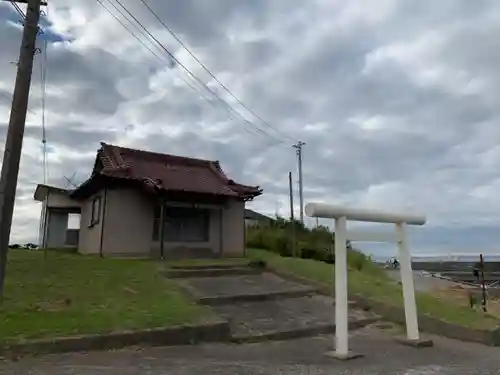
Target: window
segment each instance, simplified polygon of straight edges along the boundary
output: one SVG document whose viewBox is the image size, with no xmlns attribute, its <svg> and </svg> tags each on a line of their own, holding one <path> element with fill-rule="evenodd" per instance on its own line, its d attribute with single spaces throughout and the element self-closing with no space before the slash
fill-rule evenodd
<svg viewBox="0 0 500 375">
<path fill-rule="evenodd" d="M 80 225 L 81 215 L 78 213 L 69 213 L 68 216 L 68 224 L 67 228 L 71 230 L 76 230 L 80 229 Z"/>
<path fill-rule="evenodd" d="M 91 209 L 90 226 L 93 226 L 99 223 L 100 219 L 101 198 L 100 196 L 99 196 L 98 196 L 93 199 Z"/>
<path fill-rule="evenodd" d="M 184 207 L 165 207 L 164 214 L 164 242 L 207 242 L 209 238 L 210 211 L 206 209 L 199 209 Z M 159 241 L 160 223 L 160 207 L 155 208 L 155 216 L 153 232 L 153 240 Z"/>
</svg>

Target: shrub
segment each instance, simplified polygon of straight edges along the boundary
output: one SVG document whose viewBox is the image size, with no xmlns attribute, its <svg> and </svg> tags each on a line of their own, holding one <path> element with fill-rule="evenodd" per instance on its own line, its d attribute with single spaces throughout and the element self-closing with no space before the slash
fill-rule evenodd
<svg viewBox="0 0 500 375">
<path fill-rule="evenodd" d="M 369 261 L 369 259 L 362 253 L 358 251 L 354 250 L 349 250 L 347 256 L 348 254 L 348 262 L 349 266 L 358 271 L 361 271 Z"/>
<path fill-rule="evenodd" d="M 302 247 L 301 247 L 299 251 L 300 257 L 306 259 L 316 259 L 317 257 L 317 250 L 306 245 Z"/>
<path fill-rule="evenodd" d="M 277 217 L 268 227 L 258 226 L 247 227 L 246 245 L 250 247 L 265 249 L 286 257 L 293 256 L 294 246 L 294 235 L 296 240 L 296 256 L 306 259 L 311 259 L 324 262 L 331 264 L 335 264 L 335 257 L 332 252 L 334 244 L 334 234 L 330 232 L 328 228 L 320 226 L 313 229 L 309 229 L 297 221 L 292 222 L 281 217 Z M 367 267 L 372 267 L 371 260 L 361 252 L 354 250 L 347 243 L 348 247 L 347 256 L 348 264 L 351 268 L 359 271 Z M 380 269 L 381 274 L 384 271 Z"/>
<path fill-rule="evenodd" d="M 264 269 L 265 269 L 267 265 L 266 261 L 260 260 L 253 260 L 249 262 L 249 267 L 253 268 Z"/>
<path fill-rule="evenodd" d="M 330 264 L 334 264 L 335 262 L 335 256 L 333 250 L 334 249 L 326 249 L 325 252 L 325 257 L 323 261 L 326 263 Z"/>
<path fill-rule="evenodd" d="M 272 240 L 271 250 L 277 253 L 282 256 L 287 257 L 293 256 L 293 244 L 291 239 L 286 234 L 286 232 L 281 231 L 276 234 Z"/>
<path fill-rule="evenodd" d="M 256 248 L 268 249 L 266 246 L 265 242 L 263 239 L 264 234 L 263 231 L 258 228 L 252 227 L 248 228 L 247 227 L 246 240 L 246 246 Z"/>
<path fill-rule="evenodd" d="M 275 228 L 251 227 L 247 228 L 246 245 L 250 247 L 265 249 L 276 253 L 282 256 L 288 257 L 293 255 L 293 240 L 291 235 L 289 235 L 289 231 L 285 229 Z"/>
</svg>

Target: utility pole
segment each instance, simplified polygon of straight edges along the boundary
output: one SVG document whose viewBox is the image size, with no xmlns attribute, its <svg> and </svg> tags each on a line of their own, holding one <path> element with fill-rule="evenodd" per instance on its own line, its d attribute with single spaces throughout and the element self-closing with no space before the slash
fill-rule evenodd
<svg viewBox="0 0 500 375">
<path fill-rule="evenodd" d="M 293 191 L 292 176 L 292 172 L 289 172 L 289 190 L 290 208 L 290 219 L 293 223 L 294 221 L 294 217 L 293 198 Z"/>
<path fill-rule="evenodd" d="M 290 210 L 290 217 L 292 228 L 292 253 L 293 257 L 297 257 L 297 247 L 296 224 L 294 218 L 293 196 L 292 172 L 289 172 L 289 188 Z"/>
<path fill-rule="evenodd" d="M 484 312 L 487 312 L 487 296 L 485 283 L 484 270 L 484 261 L 483 254 L 480 254 L 480 269 L 482 296 L 482 307 Z"/>
<path fill-rule="evenodd" d="M 300 220 L 301 224 L 304 224 L 304 214 L 303 193 L 303 187 L 302 166 L 302 146 L 306 145 L 305 144 L 304 142 L 298 140 L 297 144 L 293 145 L 293 147 L 298 151 L 296 151 L 298 159 L 298 163 L 299 183 L 299 193 L 300 215 Z"/>
<path fill-rule="evenodd" d="M 27 3 L 27 9 L 23 32 L 12 103 L 0 179 L 0 300 L 3 299 L 3 292 L 6 268 L 7 257 L 12 221 L 22 148 L 26 116 L 28 105 L 34 58 L 40 13 L 40 8 L 42 4 L 40 0 L 22 0 L 18 3 Z"/>
</svg>

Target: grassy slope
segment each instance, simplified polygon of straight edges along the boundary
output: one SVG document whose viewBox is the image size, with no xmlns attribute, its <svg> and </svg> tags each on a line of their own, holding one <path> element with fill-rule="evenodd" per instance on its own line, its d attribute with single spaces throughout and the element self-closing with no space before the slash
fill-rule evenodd
<svg viewBox="0 0 500 375">
<path fill-rule="evenodd" d="M 127 329 L 167 326 L 201 321 L 208 311 L 185 298 L 174 284 L 159 274 L 159 264 L 152 261 L 107 259 L 54 252 L 49 252 L 45 262 L 42 252 L 22 250 L 11 250 L 9 256 L 4 303 L 0 307 L 0 342 L 44 337 L 65 336 L 73 334 L 106 332 Z"/>
<path fill-rule="evenodd" d="M 455 300 L 442 299 L 429 294 L 417 293 L 418 311 L 444 320 L 469 327 L 490 329 L 500 325 L 500 320 L 490 315 L 473 311 L 466 306 L 457 304 Z M 402 305 L 402 294 L 400 286 L 394 281 L 388 278 L 380 267 L 367 263 L 361 271 L 349 269 L 349 293 L 357 293 L 391 304 Z M 312 260 L 295 258 L 284 258 L 273 253 L 262 250 L 249 249 L 249 258 L 265 260 L 270 267 L 283 272 L 306 278 L 329 285 L 333 285 L 333 266 L 325 263 Z"/>
</svg>

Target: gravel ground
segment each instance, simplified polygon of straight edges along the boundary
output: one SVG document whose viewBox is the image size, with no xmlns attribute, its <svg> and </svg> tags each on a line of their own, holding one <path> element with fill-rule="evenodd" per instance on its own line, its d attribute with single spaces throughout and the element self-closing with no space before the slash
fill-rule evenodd
<svg viewBox="0 0 500 375">
<path fill-rule="evenodd" d="M 333 337 L 327 336 L 282 342 L 274 342 L 240 345 L 217 344 L 182 347 L 131 349 L 109 352 L 56 355 L 39 358 L 26 358 L 16 362 L 0 364 L 0 375 L 152 375 L 189 374 L 193 375 L 230 374 L 316 374 L 413 375 L 445 375 L 498 374 L 500 370 L 499 349 L 434 337 L 435 347 L 422 349 L 409 348 L 396 343 L 392 339 L 393 331 L 384 331 L 372 326 L 355 332 L 351 340 L 351 346 L 354 350 L 364 354 L 364 358 L 343 362 L 329 358 L 323 354 L 331 349 Z"/>
</svg>

